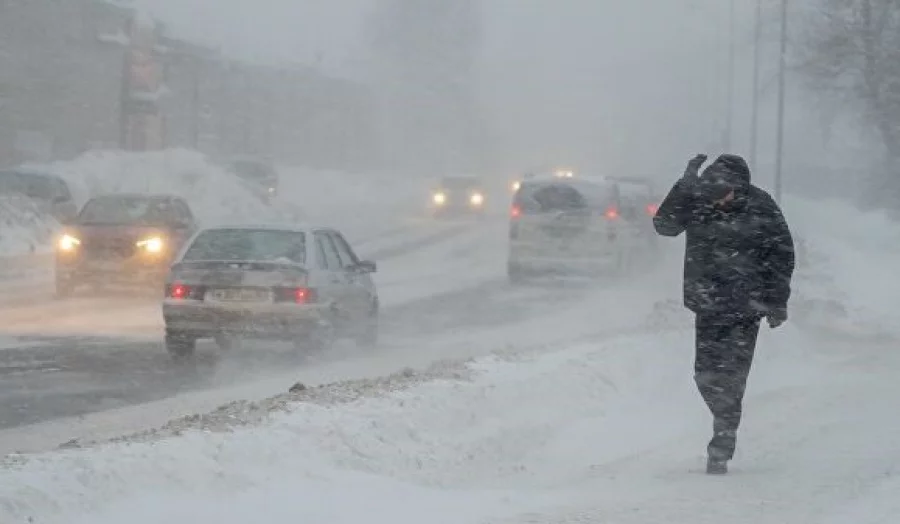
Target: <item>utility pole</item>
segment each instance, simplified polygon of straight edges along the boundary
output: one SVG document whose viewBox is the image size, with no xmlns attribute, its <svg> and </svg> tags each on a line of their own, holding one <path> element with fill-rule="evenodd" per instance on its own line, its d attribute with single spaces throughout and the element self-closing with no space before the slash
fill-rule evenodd
<svg viewBox="0 0 900 524">
<path fill-rule="evenodd" d="M 750 161 L 751 168 L 755 168 L 757 159 L 758 139 L 759 102 L 760 51 L 762 36 L 762 0 L 757 0 L 756 8 L 754 38 L 754 59 L 752 99 Z"/>
<path fill-rule="evenodd" d="M 787 8 L 788 0 L 782 0 L 781 13 L 781 40 L 780 47 L 779 80 L 777 126 L 776 161 L 774 183 L 775 198 L 777 202 L 781 203 L 782 187 L 782 175 L 784 139 L 785 84 L 787 40 Z"/>
<path fill-rule="evenodd" d="M 725 133 L 725 141 L 724 148 L 726 152 L 730 152 L 733 136 L 733 116 L 734 96 L 735 74 L 735 0 L 730 0 L 729 5 L 729 45 L 727 102 Z"/>
</svg>

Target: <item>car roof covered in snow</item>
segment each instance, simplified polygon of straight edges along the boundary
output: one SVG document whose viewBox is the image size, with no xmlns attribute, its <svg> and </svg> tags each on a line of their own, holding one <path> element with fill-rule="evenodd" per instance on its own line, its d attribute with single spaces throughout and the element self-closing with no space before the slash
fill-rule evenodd
<svg viewBox="0 0 900 524">
<path fill-rule="evenodd" d="M 337 228 L 326 226 L 313 224 L 297 223 L 238 223 L 234 224 L 219 224 L 203 227 L 201 231 L 232 230 L 264 230 L 294 232 L 311 232 L 321 230 L 338 231 Z"/>
<path fill-rule="evenodd" d="M 184 200 L 186 199 L 174 194 L 158 193 L 147 193 L 125 192 L 120 193 L 105 193 L 93 196 L 89 200 L 110 199 L 134 199 L 157 200 Z"/>
</svg>

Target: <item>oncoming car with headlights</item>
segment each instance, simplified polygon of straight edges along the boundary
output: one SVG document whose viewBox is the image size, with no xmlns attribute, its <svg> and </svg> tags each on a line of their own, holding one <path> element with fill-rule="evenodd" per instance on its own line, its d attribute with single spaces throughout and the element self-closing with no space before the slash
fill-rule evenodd
<svg viewBox="0 0 900 524">
<path fill-rule="evenodd" d="M 432 211 L 435 216 L 474 214 L 479 216 L 483 215 L 486 203 L 485 192 L 478 178 L 471 176 L 449 176 L 441 179 L 431 194 L 431 205 Z"/>
<path fill-rule="evenodd" d="M 338 337 L 353 337 L 360 345 L 372 347 L 377 343 L 379 301 L 371 275 L 377 270 L 374 262 L 360 260 L 344 237 L 337 230 L 321 227 L 242 226 L 220 226 L 199 231 L 175 261 L 166 280 L 163 313 L 166 329 L 166 348 L 175 359 L 192 356 L 198 339 L 213 338 L 224 350 L 233 346 L 235 341 L 246 339 L 263 339 L 293 342 L 298 349 L 324 349 Z"/>
<path fill-rule="evenodd" d="M 80 286 L 128 285 L 159 286 L 163 282 L 170 263 L 185 242 L 196 230 L 195 218 L 187 202 L 177 196 L 161 194 L 109 194 L 95 197 L 87 201 L 77 216 L 66 224 L 56 243 L 56 292 L 59 297 L 70 296 Z"/>
</svg>

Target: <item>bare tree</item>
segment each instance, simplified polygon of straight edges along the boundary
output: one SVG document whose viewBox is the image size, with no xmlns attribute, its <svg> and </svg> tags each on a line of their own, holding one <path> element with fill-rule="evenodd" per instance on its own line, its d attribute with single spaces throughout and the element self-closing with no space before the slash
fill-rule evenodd
<svg viewBox="0 0 900 524">
<path fill-rule="evenodd" d="M 862 121 L 884 144 L 886 167 L 873 185 L 873 192 L 883 200 L 889 198 L 893 203 L 900 194 L 900 168 L 895 167 L 900 159 L 900 0 L 816 0 L 816 7 L 805 33 L 801 53 L 805 54 L 803 61 L 810 87 L 831 101 L 855 105 L 862 116 Z"/>
</svg>

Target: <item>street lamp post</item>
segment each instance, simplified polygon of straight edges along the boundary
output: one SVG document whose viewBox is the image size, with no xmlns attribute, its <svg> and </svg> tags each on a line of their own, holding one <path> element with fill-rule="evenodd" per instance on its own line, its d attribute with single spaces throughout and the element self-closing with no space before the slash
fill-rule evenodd
<svg viewBox="0 0 900 524">
<path fill-rule="evenodd" d="M 781 11 L 781 36 L 780 49 L 778 102 L 777 119 L 776 160 L 774 182 L 774 191 L 776 201 L 781 202 L 782 186 L 782 174 L 784 139 L 785 84 L 787 40 L 787 6 L 788 0 L 782 0 Z"/>
<path fill-rule="evenodd" d="M 759 101 L 760 52 L 762 32 L 762 0 L 757 0 L 756 8 L 754 38 L 754 57 L 753 78 L 751 124 L 750 149 L 750 164 L 755 167 L 757 158 L 758 140 Z"/>
<path fill-rule="evenodd" d="M 735 0 L 730 0 L 729 5 L 729 46 L 727 100 L 725 134 L 725 152 L 730 151 L 733 137 L 733 116 L 735 76 Z"/>
</svg>

